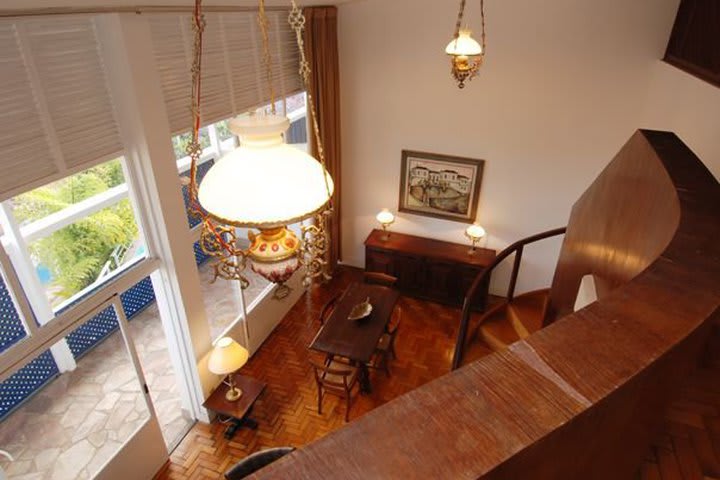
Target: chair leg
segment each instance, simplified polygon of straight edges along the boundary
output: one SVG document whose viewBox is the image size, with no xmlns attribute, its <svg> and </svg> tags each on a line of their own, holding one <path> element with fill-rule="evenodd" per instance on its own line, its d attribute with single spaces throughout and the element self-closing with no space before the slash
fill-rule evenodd
<svg viewBox="0 0 720 480">
<path fill-rule="evenodd" d="M 318 388 L 318 414 L 321 415 L 322 415 L 322 405 L 323 395 L 322 390 L 319 386 Z"/>
<path fill-rule="evenodd" d="M 345 418 L 345 422 L 348 422 L 349 420 L 349 415 L 351 404 L 350 392 L 347 392 L 346 399 L 346 407 Z"/>
</svg>

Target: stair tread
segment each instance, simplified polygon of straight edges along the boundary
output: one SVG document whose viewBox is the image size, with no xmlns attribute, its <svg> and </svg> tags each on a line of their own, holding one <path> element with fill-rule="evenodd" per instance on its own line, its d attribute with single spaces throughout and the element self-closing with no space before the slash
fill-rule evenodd
<svg viewBox="0 0 720 480">
<path fill-rule="evenodd" d="M 463 364 L 467 364 L 479 359 L 485 356 L 492 354 L 494 351 L 487 346 L 484 342 L 478 340 L 471 343 L 465 350 L 462 361 Z"/>
<path fill-rule="evenodd" d="M 543 320 L 545 303 L 549 293 L 549 289 L 544 289 L 525 293 L 516 297 L 509 305 L 510 310 L 509 315 L 514 313 L 516 317 L 522 324 L 529 334 L 541 329 Z"/>
<path fill-rule="evenodd" d="M 487 320 L 479 327 L 479 333 L 482 339 L 494 350 L 501 350 L 520 339 L 520 337 L 513 327 L 508 318 L 504 315 L 497 315 Z"/>
</svg>

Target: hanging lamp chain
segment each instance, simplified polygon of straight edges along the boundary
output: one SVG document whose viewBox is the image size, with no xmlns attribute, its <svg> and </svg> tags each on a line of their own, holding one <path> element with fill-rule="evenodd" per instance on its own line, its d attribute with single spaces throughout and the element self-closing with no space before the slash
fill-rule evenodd
<svg viewBox="0 0 720 480">
<path fill-rule="evenodd" d="M 480 0 L 481 22 L 481 40 L 482 54 L 485 55 L 485 47 L 486 43 L 485 42 L 486 38 L 485 29 L 485 25 L 484 4 L 484 0 Z"/>
<path fill-rule="evenodd" d="M 266 13 L 264 0 L 259 0 L 259 7 L 257 21 L 261 31 L 263 50 L 263 61 L 265 69 L 267 83 L 270 97 L 271 112 L 274 116 L 276 113 L 275 98 L 275 93 L 273 81 L 273 70 L 269 44 L 269 21 Z"/>
<path fill-rule="evenodd" d="M 198 191 L 197 170 L 202 152 L 200 141 L 201 111 L 202 47 L 203 34 L 206 24 L 201 5 L 201 0 L 196 0 L 192 18 L 192 28 L 194 33 L 193 46 L 193 54 L 191 68 L 191 109 L 192 121 L 191 140 L 185 151 L 190 156 L 191 162 L 188 186 L 188 212 L 192 219 L 200 219 L 202 224 L 201 236 L 199 242 L 201 250 L 206 254 L 216 258 L 217 262 L 213 265 L 214 271 L 214 281 L 219 277 L 230 280 L 239 280 L 242 289 L 249 287 L 249 281 L 242 274 L 246 264 L 246 251 L 239 249 L 234 228 L 221 225 L 216 225 L 199 204 L 198 197 Z"/>
<path fill-rule="evenodd" d="M 186 148 L 186 152 L 190 156 L 191 160 L 189 191 L 190 206 L 196 216 L 199 211 L 197 203 L 197 165 L 202 151 L 199 139 L 200 120 L 201 88 L 202 38 L 205 25 L 205 20 L 201 10 L 201 0 L 196 0 L 192 20 L 192 28 L 194 33 L 193 48 L 193 56 L 191 68 L 191 107 L 192 123 L 191 142 Z"/>
<path fill-rule="evenodd" d="M 326 190 L 329 199 L 326 209 L 314 217 L 314 224 L 301 226 L 302 238 L 302 247 L 300 253 L 300 258 L 306 269 L 306 276 L 304 282 L 306 286 L 311 282 L 313 278 L 322 277 L 327 280 L 331 278 L 326 268 L 328 263 L 326 259 L 330 242 L 328 232 L 328 223 L 333 211 L 333 202 L 330 187 L 328 180 L 325 152 L 319 126 L 318 117 L 311 88 L 311 73 L 310 65 L 307 59 L 303 35 L 306 24 L 306 18 L 295 0 L 291 0 L 291 9 L 288 19 L 289 23 L 295 34 L 300 57 L 299 73 L 302 79 L 306 94 L 309 113 L 319 161 L 322 167 Z"/>
<path fill-rule="evenodd" d="M 462 21 L 463 19 L 466 0 L 461 0 L 459 9 L 453 38 L 457 41 L 462 25 Z"/>
<path fill-rule="evenodd" d="M 296 41 L 300 55 L 300 62 L 299 73 L 302 79 L 307 98 L 307 107 L 310 111 L 312 127 L 317 147 L 317 152 L 324 174 L 327 173 L 325 153 L 319 127 L 314 99 L 310 88 L 311 70 L 306 56 L 303 35 L 306 23 L 306 19 L 302 11 L 298 6 L 296 0 L 291 0 L 292 7 L 289 16 L 289 22 L 296 35 Z M 324 176 L 327 195 L 330 197 L 330 187 L 327 179 L 327 175 Z"/>
</svg>

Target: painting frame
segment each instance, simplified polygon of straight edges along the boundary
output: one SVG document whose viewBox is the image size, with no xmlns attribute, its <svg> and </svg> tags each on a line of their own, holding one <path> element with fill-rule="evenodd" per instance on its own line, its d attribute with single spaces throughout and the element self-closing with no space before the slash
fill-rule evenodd
<svg viewBox="0 0 720 480">
<path fill-rule="evenodd" d="M 485 160 L 442 154 L 403 149 L 401 156 L 401 169 L 398 206 L 398 211 L 411 214 L 471 224 L 475 221 L 478 207 Z M 467 195 L 467 201 L 463 198 Z"/>
</svg>

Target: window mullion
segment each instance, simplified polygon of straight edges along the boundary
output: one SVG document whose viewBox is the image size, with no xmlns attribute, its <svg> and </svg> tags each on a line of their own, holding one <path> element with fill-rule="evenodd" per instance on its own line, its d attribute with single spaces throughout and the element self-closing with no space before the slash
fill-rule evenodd
<svg viewBox="0 0 720 480">
<path fill-rule="evenodd" d="M 44 325 L 54 318 L 54 312 L 41 284 L 35 272 L 35 267 L 30 256 L 27 244 L 21 234 L 13 213 L 10 201 L 5 201 L 0 204 L 0 222 L 9 239 L 9 255 L 13 260 L 18 277 L 21 283 L 39 324 Z"/>
<path fill-rule="evenodd" d="M 221 146 L 215 125 L 216 124 L 210 124 L 207 128 L 210 140 L 211 148 L 216 155 L 219 156 L 222 154 Z"/>
<path fill-rule="evenodd" d="M 26 331 L 29 336 L 33 336 L 38 330 L 38 329 L 32 309 L 15 270 L 4 248 L 0 247 L 0 265 L 4 274 L 3 277 L 15 307 L 20 314 L 20 318 Z"/>
<path fill-rule="evenodd" d="M 9 239 L 9 255 L 13 260 L 17 274 L 26 297 L 35 314 L 35 318 L 41 326 L 46 324 L 54 318 L 54 313 L 50 303 L 35 272 L 35 268 L 24 240 L 14 217 L 10 201 L 0 202 L 0 223 Z M 60 372 L 74 370 L 77 365 L 65 339 L 61 339 L 50 348 L 54 359 Z M 32 317 L 24 319 L 28 323 L 32 321 Z"/>
</svg>

